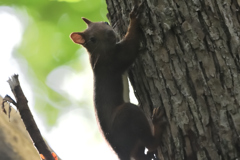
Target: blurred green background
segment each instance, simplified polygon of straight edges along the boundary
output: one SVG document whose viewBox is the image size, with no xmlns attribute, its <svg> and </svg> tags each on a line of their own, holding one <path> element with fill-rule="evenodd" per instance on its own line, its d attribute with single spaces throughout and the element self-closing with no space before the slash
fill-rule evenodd
<svg viewBox="0 0 240 160">
<path fill-rule="evenodd" d="M 55 124 L 60 116 L 64 111 L 76 108 L 89 106 L 89 99 L 85 99 L 77 95 L 74 96 L 67 93 L 63 88 L 63 83 L 72 83 L 67 81 L 68 77 L 61 71 L 66 70 L 76 73 L 81 73 L 88 62 L 81 62 L 81 56 L 84 54 L 85 50 L 81 50 L 79 45 L 74 44 L 70 39 L 69 36 L 71 32 L 86 30 L 86 24 L 82 21 L 81 17 L 85 17 L 93 21 L 108 21 L 106 17 L 107 11 L 106 1 L 102 0 L 0 0 L 0 6 L 8 6 L 13 8 L 22 20 L 24 28 L 21 42 L 12 55 L 15 59 L 25 59 L 22 61 L 17 61 L 20 69 L 24 75 L 19 76 L 24 76 L 31 88 L 33 94 L 33 98 L 35 102 L 34 107 L 37 111 L 38 116 L 41 116 L 47 126 L 51 126 Z M 73 87 L 68 89 L 76 90 L 75 95 L 82 89 L 73 85 Z M 93 85 L 91 83 L 85 85 Z"/>
<path fill-rule="evenodd" d="M 93 87 L 93 79 L 88 57 L 86 50 L 79 45 L 74 44 L 69 37 L 71 33 L 85 30 L 87 27 L 81 17 L 85 17 L 93 21 L 108 21 L 106 17 L 107 11 L 106 1 L 102 0 L 0 0 L 0 94 L 3 96 L 7 94 L 13 97 L 10 88 L 6 81 L 12 74 L 19 74 L 19 79 L 23 90 L 29 102 L 28 103 L 38 126 L 44 137 L 57 154 L 64 160 L 75 159 L 99 159 L 112 160 L 117 158 L 100 133 L 95 117 L 92 97 Z"/>
</svg>

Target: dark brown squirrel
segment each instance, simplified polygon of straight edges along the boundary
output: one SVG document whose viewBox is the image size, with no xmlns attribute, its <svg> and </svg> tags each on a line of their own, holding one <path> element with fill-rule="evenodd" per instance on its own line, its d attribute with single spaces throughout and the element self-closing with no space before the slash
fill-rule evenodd
<svg viewBox="0 0 240 160">
<path fill-rule="evenodd" d="M 130 15 L 130 23 L 127 34 L 125 36 L 120 42 L 117 42 L 117 37 L 113 29 L 105 22 L 92 22 L 86 18 L 82 18 L 89 27 L 83 32 L 74 32 L 69 36 L 75 43 L 80 44 L 86 48 L 89 54 L 91 64 L 94 76 L 94 103 L 99 123 L 105 137 L 121 160 L 130 160 L 130 157 L 134 157 L 137 160 L 148 160 L 153 159 L 144 153 L 145 147 L 150 151 L 155 151 L 158 146 L 163 128 L 163 120 L 162 122 L 163 112 L 158 108 L 154 109 L 153 114 L 154 135 L 151 131 L 151 128 L 145 115 L 139 107 L 133 104 L 124 102 L 123 97 L 123 88 L 122 75 L 130 66 L 136 58 L 139 52 L 141 33 L 139 25 L 139 17 L 140 7 L 135 6 Z"/>
</svg>

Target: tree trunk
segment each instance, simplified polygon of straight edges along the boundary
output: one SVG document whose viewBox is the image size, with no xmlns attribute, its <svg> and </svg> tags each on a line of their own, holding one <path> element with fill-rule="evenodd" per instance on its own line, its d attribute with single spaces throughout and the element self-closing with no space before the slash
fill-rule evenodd
<svg viewBox="0 0 240 160">
<path fill-rule="evenodd" d="M 149 118 L 154 107 L 159 107 L 164 108 L 166 117 L 168 124 L 163 136 L 159 154 L 160 159 L 165 160 L 196 159 L 200 160 L 204 159 L 209 160 L 230 160 L 240 158 L 240 142 L 239 138 L 240 130 L 240 74 L 240 54 L 240 0 L 191 0 L 187 1 L 181 0 L 146 0 L 144 3 L 144 10 L 141 16 L 141 25 L 143 32 L 143 38 L 141 54 L 129 71 L 129 76 L 139 102 Z M 133 0 L 126 1 L 106 0 L 109 12 L 108 16 L 117 33 L 122 37 L 126 32 L 129 21 L 129 13 L 133 7 Z"/>
</svg>

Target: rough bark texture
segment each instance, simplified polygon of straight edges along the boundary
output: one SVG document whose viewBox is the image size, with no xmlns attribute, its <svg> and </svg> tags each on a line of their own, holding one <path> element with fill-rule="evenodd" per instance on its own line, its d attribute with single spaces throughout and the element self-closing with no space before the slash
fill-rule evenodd
<svg viewBox="0 0 240 160">
<path fill-rule="evenodd" d="M 154 107 L 162 107 L 165 109 L 168 126 L 162 139 L 162 145 L 159 154 L 160 158 L 165 160 L 169 159 L 174 160 L 186 159 L 229 160 L 240 158 L 240 141 L 239 137 L 240 131 L 240 62 L 240 0 L 147 0 L 146 0 L 141 22 L 143 33 L 142 53 L 130 70 L 129 74 L 138 100 L 149 118 Z M 133 7 L 133 0 L 126 1 L 110 0 L 106 0 L 109 12 L 109 20 L 121 37 L 125 34 L 129 21 L 128 15 Z"/>
</svg>

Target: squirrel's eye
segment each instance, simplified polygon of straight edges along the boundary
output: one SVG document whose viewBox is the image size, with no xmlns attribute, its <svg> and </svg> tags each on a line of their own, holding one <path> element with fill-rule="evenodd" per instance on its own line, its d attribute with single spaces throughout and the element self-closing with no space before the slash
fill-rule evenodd
<svg viewBox="0 0 240 160">
<path fill-rule="evenodd" d="M 91 37 L 90 40 L 91 42 L 95 43 L 96 41 L 97 40 L 93 37 Z"/>
<path fill-rule="evenodd" d="M 103 22 L 108 25 L 110 24 L 107 22 Z"/>
</svg>

